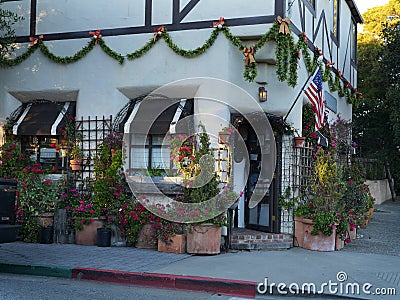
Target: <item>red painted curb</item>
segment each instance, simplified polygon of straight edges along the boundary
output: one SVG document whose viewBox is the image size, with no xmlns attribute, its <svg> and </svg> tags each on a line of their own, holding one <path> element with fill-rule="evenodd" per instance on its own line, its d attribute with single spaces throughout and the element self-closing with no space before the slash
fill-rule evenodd
<svg viewBox="0 0 400 300">
<path fill-rule="evenodd" d="M 238 280 L 234 280 L 218 278 L 213 278 L 193 276 L 186 276 L 170 274 L 149 273 L 116 271 L 112 270 L 104 270 L 92 268 L 74 268 L 72 271 L 72 278 L 78 279 L 102 281 L 106 282 L 121 283 L 144 286 L 157 288 L 181 290 L 200 291 L 220 294 L 232 296 L 238 296 L 250 298 L 255 298 L 256 282 Z"/>
</svg>

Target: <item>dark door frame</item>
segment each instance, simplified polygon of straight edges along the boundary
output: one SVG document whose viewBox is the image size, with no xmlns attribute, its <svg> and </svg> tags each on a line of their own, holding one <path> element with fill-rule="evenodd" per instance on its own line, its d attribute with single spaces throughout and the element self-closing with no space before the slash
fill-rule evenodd
<svg viewBox="0 0 400 300">
<path fill-rule="evenodd" d="M 282 160 L 282 135 L 275 135 L 276 149 L 276 155 L 277 155 L 275 171 L 273 179 L 271 183 L 270 189 L 270 193 L 272 197 L 270 204 L 269 217 L 269 226 L 263 226 L 259 225 L 249 224 L 249 210 L 248 205 L 249 193 L 249 189 L 250 173 L 246 184 L 245 193 L 245 227 L 251 229 L 267 232 L 276 233 L 280 233 L 280 210 L 278 206 L 279 195 L 281 194 Z M 236 210 L 234 224 L 237 228 L 238 224 L 238 213 Z M 251 126 L 244 121 L 240 126 Z M 239 115 L 231 115 L 232 120 Z M 246 142 L 247 149 L 249 146 L 247 140 Z"/>
</svg>

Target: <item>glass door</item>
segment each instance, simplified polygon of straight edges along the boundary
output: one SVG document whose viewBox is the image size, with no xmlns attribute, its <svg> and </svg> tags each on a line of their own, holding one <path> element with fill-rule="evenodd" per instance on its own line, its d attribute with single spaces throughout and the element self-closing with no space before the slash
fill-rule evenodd
<svg viewBox="0 0 400 300">
<path fill-rule="evenodd" d="M 265 232 L 278 232 L 277 223 L 278 225 L 277 219 L 278 211 L 277 207 L 278 199 L 278 183 L 276 179 L 276 173 L 267 192 L 257 206 L 250 208 L 248 206 L 249 201 L 253 193 L 260 174 L 261 162 L 261 152 L 259 143 L 256 134 L 248 124 L 247 133 L 247 138 L 246 143 L 250 161 L 249 166 L 249 175 L 246 188 L 245 209 L 245 222 L 246 228 L 252 229 Z M 279 161 L 278 157 L 277 161 Z"/>
</svg>

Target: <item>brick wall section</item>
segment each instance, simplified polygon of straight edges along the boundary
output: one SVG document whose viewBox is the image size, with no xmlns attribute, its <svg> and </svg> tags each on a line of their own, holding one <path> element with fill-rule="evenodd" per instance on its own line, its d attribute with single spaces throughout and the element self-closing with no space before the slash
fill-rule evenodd
<svg viewBox="0 0 400 300">
<path fill-rule="evenodd" d="M 265 250 L 284 249 L 288 249 L 293 247 L 293 239 L 292 235 L 288 234 L 279 234 L 267 233 L 246 229 L 238 228 L 234 228 L 232 233 L 231 244 L 231 248 L 237 250 Z"/>
</svg>

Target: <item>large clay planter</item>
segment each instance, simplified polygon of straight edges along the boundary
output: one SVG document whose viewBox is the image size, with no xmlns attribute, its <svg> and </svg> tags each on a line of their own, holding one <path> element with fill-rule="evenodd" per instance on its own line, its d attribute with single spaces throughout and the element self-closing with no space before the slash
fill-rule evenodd
<svg viewBox="0 0 400 300">
<path fill-rule="evenodd" d="M 352 229 L 354 230 L 350 230 L 349 233 L 350 240 L 355 240 L 357 236 L 357 229 L 355 228 Z"/>
<path fill-rule="evenodd" d="M 213 224 L 202 224 L 200 225 L 195 225 L 187 236 L 187 252 L 193 254 L 216 254 L 220 253 L 221 239 L 221 227 L 217 226 Z"/>
<path fill-rule="evenodd" d="M 343 247 L 344 249 L 344 241 L 341 239 L 340 239 L 339 235 L 336 235 L 335 246 L 335 250 L 337 250 L 337 251 L 342 249 Z"/>
<path fill-rule="evenodd" d="M 324 234 L 320 233 L 317 235 L 312 235 L 311 233 L 313 230 L 312 220 L 308 219 L 303 219 L 304 237 L 303 248 L 310 250 L 327 252 L 328 251 L 334 251 L 335 249 L 335 245 L 336 235 L 335 230 L 331 236 L 325 236 Z"/>
<path fill-rule="evenodd" d="M 369 211 L 365 213 L 364 214 L 363 219 L 361 224 L 360 227 L 362 228 L 366 228 L 370 220 L 369 215 Z"/>
<path fill-rule="evenodd" d="M 87 246 L 93 245 L 97 245 L 97 229 L 103 227 L 104 225 L 103 221 L 98 220 L 94 220 L 94 221 L 87 225 L 83 225 L 83 230 L 76 230 L 75 237 L 75 243 L 81 245 L 89 245 Z"/>
<path fill-rule="evenodd" d="M 374 211 L 374 207 L 371 207 L 369 210 L 369 218 L 371 219 L 373 215 Z"/>
<path fill-rule="evenodd" d="M 303 247 L 304 233 L 303 222 L 303 218 L 301 217 L 295 216 L 294 219 L 294 238 L 293 245 L 296 247 Z"/>
<path fill-rule="evenodd" d="M 171 237 L 170 238 L 169 243 L 165 243 L 165 242 L 159 239 L 158 240 L 158 251 L 161 252 L 167 252 L 171 253 L 182 254 L 186 252 L 186 236 L 183 234 L 179 234 Z"/>
<path fill-rule="evenodd" d="M 136 248 L 149 249 L 157 249 L 157 241 L 159 241 L 155 238 L 156 234 L 156 230 L 154 229 L 152 224 L 145 224 L 140 231 L 138 237 L 137 241 L 135 245 Z"/>
</svg>

